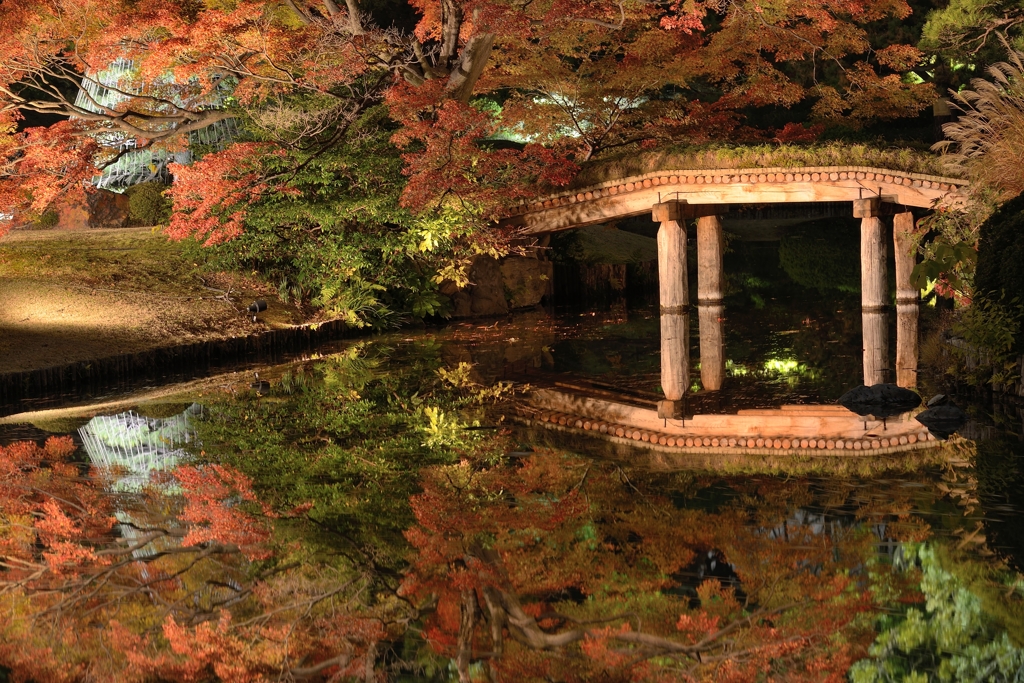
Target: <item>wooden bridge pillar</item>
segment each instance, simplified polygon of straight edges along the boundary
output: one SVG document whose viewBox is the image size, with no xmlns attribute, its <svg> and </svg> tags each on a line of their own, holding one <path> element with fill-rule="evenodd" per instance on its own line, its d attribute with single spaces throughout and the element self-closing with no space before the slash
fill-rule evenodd
<svg viewBox="0 0 1024 683">
<path fill-rule="evenodd" d="M 712 303 L 720 303 L 724 296 L 724 269 L 723 262 L 724 236 L 721 218 L 716 215 L 698 217 L 696 224 L 697 238 L 698 298 L 698 304 Z"/>
<path fill-rule="evenodd" d="M 689 384 L 689 301 L 686 254 L 686 231 L 684 213 L 685 202 L 668 202 L 654 205 L 652 213 L 653 220 L 660 223 L 657 239 L 660 305 L 661 349 L 661 384 L 666 400 L 659 403 L 659 416 L 669 418 L 680 416 L 682 408 L 681 403 Z"/>
<path fill-rule="evenodd" d="M 854 200 L 854 216 L 862 218 L 861 231 L 861 269 L 863 368 L 863 383 L 868 386 L 886 381 L 889 368 L 888 359 L 888 327 L 886 317 L 887 289 L 887 251 L 884 236 L 884 228 L 880 216 L 880 200 L 876 198 Z"/>
<path fill-rule="evenodd" d="M 897 322 L 896 337 L 896 383 L 902 387 L 912 388 L 917 387 L 919 292 L 911 283 L 911 275 L 915 265 L 916 243 L 913 234 L 915 224 L 913 214 L 909 212 L 895 214 L 893 236 L 894 242 Z"/>
<path fill-rule="evenodd" d="M 705 390 L 714 391 L 720 390 L 724 379 L 725 367 L 723 325 L 724 307 L 722 303 L 724 295 L 724 267 L 723 263 L 724 235 L 720 215 L 697 217 L 698 312 L 701 368 L 701 382 Z"/>
</svg>

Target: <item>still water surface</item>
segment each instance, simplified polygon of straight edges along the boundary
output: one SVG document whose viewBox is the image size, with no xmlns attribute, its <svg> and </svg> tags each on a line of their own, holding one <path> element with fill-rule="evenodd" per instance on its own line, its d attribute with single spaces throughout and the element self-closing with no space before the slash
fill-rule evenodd
<svg viewBox="0 0 1024 683">
<path fill-rule="evenodd" d="M 160 641 L 169 619 L 192 630 L 217 622 L 247 655 L 232 655 L 271 681 L 283 670 L 314 681 L 336 675 L 397 680 L 651 680 L 1024 681 L 1024 449 L 1019 408 L 972 402 L 971 424 L 924 456 L 869 459 L 846 456 L 782 465 L 753 457 L 702 467 L 578 434 L 547 430 L 517 422 L 516 409 L 532 383 L 586 383 L 636 397 L 659 396 L 658 318 L 653 306 L 621 302 L 608 309 L 527 313 L 508 320 L 386 335 L 323 349 L 320 356 L 219 379 L 183 393 L 93 419 L 0 426 L 0 443 L 65 431 L 80 445 L 78 461 L 107 469 L 97 482 L 114 500 L 115 534 L 133 540 L 153 529 L 178 529 L 136 549 L 114 591 L 68 605 L 67 628 L 100 612 Z M 727 378 L 721 392 L 701 392 L 697 329 L 691 351 L 695 411 L 728 413 L 743 408 L 830 402 L 860 381 L 860 318 L 855 291 L 802 284 L 778 265 L 778 246 L 735 244 L 730 256 L 731 285 L 725 315 Z M 165 550 L 216 539 L 183 537 L 189 525 L 212 529 L 236 513 L 230 530 L 241 551 L 185 566 Z M 218 479 L 219 490 L 202 494 L 166 472 L 184 463 L 229 466 L 245 474 L 247 484 Z M 139 593 L 138 575 L 167 578 Z M 921 377 L 922 394 L 940 391 L 941 382 Z M 195 502 L 201 503 L 224 513 L 197 514 Z M 198 663 L 217 673 L 216 654 Z"/>
</svg>

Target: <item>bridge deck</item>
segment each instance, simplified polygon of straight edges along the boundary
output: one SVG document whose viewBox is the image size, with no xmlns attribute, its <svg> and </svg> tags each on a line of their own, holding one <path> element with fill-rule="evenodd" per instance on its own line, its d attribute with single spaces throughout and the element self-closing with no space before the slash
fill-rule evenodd
<svg viewBox="0 0 1024 683">
<path fill-rule="evenodd" d="M 663 201 L 679 199 L 695 205 L 762 204 L 766 203 L 850 201 L 880 196 L 884 201 L 908 207 L 931 208 L 940 204 L 953 204 L 960 200 L 960 191 L 968 182 L 959 179 L 887 169 L 855 166 L 833 167 L 761 168 L 658 171 L 554 194 L 520 206 L 502 224 L 521 228 L 527 235 L 582 227 L 618 218 L 649 213 L 653 205 Z"/>
</svg>

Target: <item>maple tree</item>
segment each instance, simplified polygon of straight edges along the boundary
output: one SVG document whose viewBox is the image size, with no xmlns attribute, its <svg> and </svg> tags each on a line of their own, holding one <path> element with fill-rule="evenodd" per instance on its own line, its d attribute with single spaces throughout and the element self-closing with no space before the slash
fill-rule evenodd
<svg viewBox="0 0 1024 683">
<path fill-rule="evenodd" d="M 0 110 L 75 117 L 77 130 L 54 128 L 68 147 L 87 145 L 87 132 L 133 142 L 132 149 L 160 146 L 180 150 L 191 133 L 229 117 L 241 117 L 261 144 L 211 152 L 192 174 L 182 171 L 177 228 L 210 236 L 214 215 L 223 226 L 214 239 L 235 236 L 242 215 L 237 211 L 211 212 L 212 206 L 240 204 L 264 187 L 288 185 L 288 170 L 262 174 L 240 157 L 300 149 L 317 153 L 345 143 L 350 125 L 370 106 L 385 100 L 401 127 L 394 140 L 406 148 L 406 172 L 411 176 L 402 201 L 417 209 L 451 198 L 493 206 L 521 198 L 529 185 L 567 182 L 576 162 L 622 147 L 727 135 L 742 123 L 738 109 L 758 104 L 790 105 L 810 96 L 820 117 L 857 120 L 913 114 L 927 100 L 921 87 L 901 82 L 900 75 L 921 57 L 907 44 L 870 49 L 867 26 L 874 20 L 906 16 L 911 8 L 901 0 L 802 3 L 705 0 L 691 3 L 492 2 L 416 1 L 403 7 L 417 19 L 413 31 L 396 29 L 374 3 L 243 0 L 228 3 L 145 0 L 129 4 L 59 0 L 6 0 L 0 27 Z M 114 105 L 78 98 L 78 86 L 118 59 L 132 63 L 121 82 L 104 86 L 119 93 Z M 12 208 L 39 207 L 47 198 L 19 180 L 19 173 L 5 173 L 5 197 Z M 522 150 L 480 147 L 503 129 L 529 143 Z M 14 151 L 28 142 L 27 133 L 7 131 L 7 162 L 21 169 L 21 159 Z M 128 151 L 114 146 L 91 152 L 103 164 Z M 65 172 L 51 187 L 77 187 L 82 176 Z M 189 197 L 206 196 L 208 207 L 189 204 Z"/>
</svg>

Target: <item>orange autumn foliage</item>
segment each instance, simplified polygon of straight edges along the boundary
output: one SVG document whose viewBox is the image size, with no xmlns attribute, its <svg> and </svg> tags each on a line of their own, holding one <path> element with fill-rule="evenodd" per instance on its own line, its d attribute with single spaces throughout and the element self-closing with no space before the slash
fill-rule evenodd
<svg viewBox="0 0 1024 683">
<path fill-rule="evenodd" d="M 246 558 L 269 560 L 286 549 L 276 546 L 268 525 L 278 515 L 256 501 L 248 478 L 228 466 L 182 467 L 174 472 L 173 481 L 181 490 L 180 499 L 160 492 L 160 482 L 143 494 L 114 494 L 105 489 L 110 473 L 91 470 L 74 460 L 75 446 L 67 437 L 49 439 L 43 448 L 29 442 L 0 447 L 0 666 L 9 669 L 12 680 L 45 683 L 92 681 L 142 682 L 156 679 L 188 681 L 260 681 L 341 677 L 374 671 L 376 644 L 385 634 L 378 616 L 344 606 L 366 585 L 362 577 L 341 575 L 334 568 L 311 565 L 276 571 L 272 562 L 266 572 Z"/>
<path fill-rule="evenodd" d="M 241 0 L 234 2 L 148 0 L 122 4 L 91 0 L 19 0 L 0 12 L 0 117 L 0 202 L 16 215 L 39 211 L 65 192 L 80 192 L 91 174 L 90 163 L 109 164 L 117 153 L 94 142 L 112 134 L 141 148 L 181 150 L 194 132 L 229 117 L 245 116 L 266 143 L 239 142 L 213 154 L 202 170 L 177 169 L 175 237 L 196 234 L 210 244 L 239 235 L 248 205 L 266 191 L 288 191 L 289 169 L 261 169 L 262 155 L 301 151 L 317 154 L 346 142 L 352 122 L 370 107 L 386 102 L 400 127 L 394 141 L 404 147 L 408 182 L 403 202 L 417 211 L 448 203 L 495 215 L 510 204 L 570 181 L 579 163 L 607 154 L 668 144 L 740 137 L 806 139 L 814 130 L 757 131 L 740 111 L 754 105 L 788 106 L 809 99 L 819 120 L 858 122 L 912 115 L 934 98 L 929 86 L 904 83 L 899 75 L 921 59 L 913 46 L 898 44 L 872 51 L 868 38 L 869 22 L 907 17 L 911 9 L 905 0 L 815 0 L 799 3 L 765 0 L 628 3 L 569 0 L 507 1 L 416 0 L 407 6 L 419 19 L 411 33 L 383 27 L 373 5 L 329 0 Z M 115 106 L 80 105 L 73 94 L 80 83 L 117 59 L 131 60 L 135 69 L 115 86 L 123 96 Z M 43 129 L 20 132 L 10 126 L 12 111 L 74 117 Z M 487 142 L 510 135 L 527 144 L 520 150 Z M 480 96 L 501 107 L 479 106 Z"/>
<path fill-rule="evenodd" d="M 614 468 L 544 451 L 518 464 L 478 469 L 465 464 L 426 472 L 423 493 L 412 500 L 418 524 L 406 534 L 416 551 L 402 592 L 412 599 L 437 604 L 424 632 L 432 647 L 461 664 L 479 660 L 500 680 L 753 681 L 771 677 L 789 681 L 839 681 L 870 641 L 870 628 L 858 616 L 876 609 L 873 596 L 848 575 L 875 551 L 865 533 L 834 536 L 817 533 L 809 526 L 788 523 L 786 537 L 775 535 L 754 520 L 762 513 L 771 527 L 783 520 L 769 508 L 748 510 L 733 505 L 714 513 L 676 507 L 653 491 L 648 481 L 631 480 Z M 710 577 L 696 584 L 696 602 L 678 597 L 680 577 L 710 552 L 736 572 L 738 587 Z"/>
</svg>

